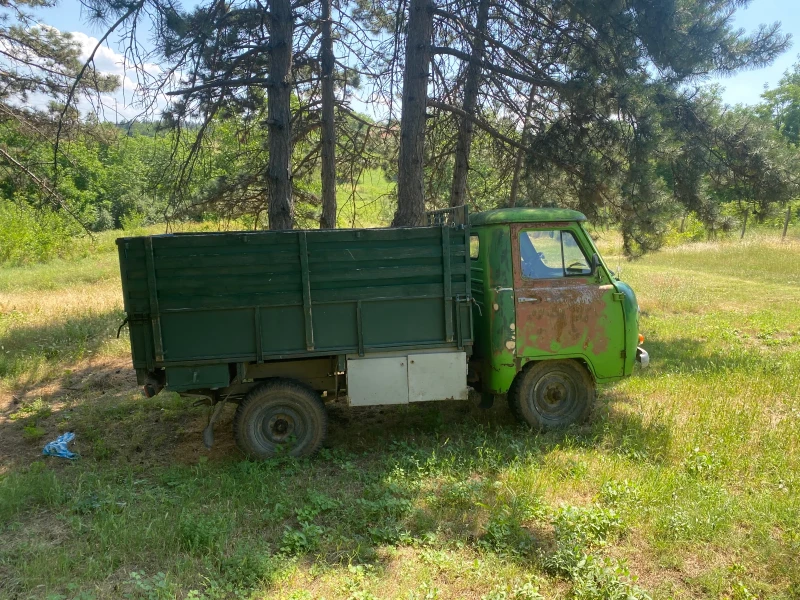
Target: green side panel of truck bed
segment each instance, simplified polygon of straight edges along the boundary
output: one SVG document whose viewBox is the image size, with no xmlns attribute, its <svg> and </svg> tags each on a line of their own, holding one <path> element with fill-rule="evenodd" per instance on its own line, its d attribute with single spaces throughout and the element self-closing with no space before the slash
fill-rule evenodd
<svg viewBox="0 0 800 600">
<path fill-rule="evenodd" d="M 249 361 L 424 347 L 468 347 L 473 344 L 468 271 L 468 227 L 443 225 L 416 228 L 208 233 L 119 238 L 118 243 L 125 309 L 129 317 L 134 366 L 139 368 Z"/>
</svg>

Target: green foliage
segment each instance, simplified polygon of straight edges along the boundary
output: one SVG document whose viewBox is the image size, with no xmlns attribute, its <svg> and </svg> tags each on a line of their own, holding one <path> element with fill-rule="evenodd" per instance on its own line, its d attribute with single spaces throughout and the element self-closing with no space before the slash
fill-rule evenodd
<svg viewBox="0 0 800 600">
<path fill-rule="evenodd" d="M 603 484 L 600 491 L 600 499 L 602 503 L 617 510 L 630 510 L 640 505 L 641 499 L 641 492 L 639 488 L 627 480 L 621 481 L 608 481 Z"/>
<path fill-rule="evenodd" d="M 684 461 L 685 468 L 690 475 L 700 478 L 708 478 L 713 477 L 720 467 L 720 460 L 713 452 L 709 453 L 702 453 L 699 447 L 695 447 Z"/>
<path fill-rule="evenodd" d="M 481 600 L 544 600 L 544 596 L 539 593 L 539 589 L 532 581 L 528 581 L 522 584 L 510 584 L 508 583 L 499 585 L 494 588 L 488 593 L 481 596 Z"/>
<path fill-rule="evenodd" d="M 600 559 L 592 555 L 586 555 L 578 561 L 572 572 L 573 585 L 572 596 L 575 600 L 650 600 L 650 596 L 643 590 L 637 587 L 630 577 L 630 573 L 625 565 L 606 558 Z"/>
<path fill-rule="evenodd" d="M 546 569 L 572 580 L 572 597 L 579 600 L 646 600 L 650 598 L 644 591 L 635 586 L 624 563 L 605 558 L 598 558 L 592 551 L 607 545 L 623 528 L 623 522 L 615 510 L 594 505 L 589 507 L 562 506 L 555 514 L 553 520 L 556 543 L 555 551 L 543 559 Z M 614 501 L 625 495 L 627 486 L 604 486 L 606 500 Z"/>
<path fill-rule="evenodd" d="M 166 574 L 161 571 L 149 577 L 144 572 L 132 571 L 126 583 L 130 586 L 131 590 L 123 595 L 123 597 L 132 600 L 169 600 L 175 597 L 177 590 L 176 586 L 170 582 Z"/>
<path fill-rule="evenodd" d="M 505 556 L 522 556 L 531 552 L 534 547 L 534 541 L 528 529 L 524 527 L 524 523 L 544 515 L 544 506 L 538 500 L 520 496 L 513 493 L 509 495 L 501 494 L 496 504 L 492 509 L 485 529 L 485 533 L 479 543 L 483 547 Z"/>
<path fill-rule="evenodd" d="M 563 506 L 554 515 L 553 522 L 556 544 L 555 551 L 544 559 L 545 567 L 552 572 L 574 578 L 586 566 L 587 554 L 592 548 L 605 546 L 611 536 L 619 532 L 622 527 L 622 521 L 613 509 L 596 506 L 583 507 Z"/>
<path fill-rule="evenodd" d="M 29 420 L 35 420 L 39 418 L 47 418 L 51 413 L 51 408 L 46 404 L 42 398 L 38 398 L 30 402 L 22 403 L 16 410 L 9 415 L 9 419 L 13 421 L 22 419 Z"/>
<path fill-rule="evenodd" d="M 603 546 L 608 542 L 609 538 L 622 530 L 623 526 L 620 516 L 613 509 L 594 505 L 588 507 L 564 506 L 559 509 L 553 520 L 556 539 L 560 542 L 578 545 L 582 547 L 593 546 Z"/>
<path fill-rule="evenodd" d="M 192 553 L 202 554 L 217 551 L 224 545 L 227 536 L 233 525 L 228 514 L 222 513 L 194 513 L 187 511 L 183 511 L 180 516 L 178 530 L 182 547 Z"/>
<path fill-rule="evenodd" d="M 33 423 L 29 423 L 23 427 L 23 436 L 26 440 L 33 441 L 37 441 L 45 435 L 45 430 Z"/>
<path fill-rule="evenodd" d="M 367 519 L 375 521 L 397 518 L 407 514 L 413 507 L 412 503 L 407 498 L 398 497 L 387 491 L 378 497 L 372 498 L 359 498 L 356 503 Z"/>
<path fill-rule="evenodd" d="M 471 481 L 450 481 L 443 484 L 436 494 L 431 496 L 430 503 L 434 506 L 445 508 L 465 510 L 474 506 L 480 497 L 480 493 L 483 486 L 481 482 Z"/>
<path fill-rule="evenodd" d="M 696 481 L 692 478 L 681 485 L 683 501 L 671 503 L 664 512 L 655 518 L 655 527 L 661 539 L 674 541 L 685 540 L 711 540 L 725 535 L 729 530 L 734 509 L 734 499 L 719 485 L 703 481 Z"/>
<path fill-rule="evenodd" d="M 252 544 L 240 545 L 235 552 L 221 560 L 218 567 L 218 573 L 208 578 L 204 596 L 208 598 L 237 596 L 248 596 L 251 591 L 260 587 L 267 587 L 274 583 L 286 566 L 280 557 L 275 556 Z"/>
<path fill-rule="evenodd" d="M 10 264 L 15 265 L 46 261 L 53 258 L 69 256 L 72 248 L 72 237 L 77 233 L 74 221 L 47 208 L 36 210 L 24 201 L 12 202 L 0 198 L 0 264 Z"/>
<path fill-rule="evenodd" d="M 502 555 L 523 555 L 529 552 L 534 545 L 527 530 L 523 528 L 518 518 L 512 511 L 504 509 L 493 515 L 487 523 L 485 534 L 481 541 L 483 546 Z"/>
<path fill-rule="evenodd" d="M 759 108 L 762 115 L 771 121 L 776 130 L 794 146 L 800 145 L 800 61 L 789 70 L 784 73 L 776 88 L 766 91 L 762 96 L 764 102 Z"/>
<path fill-rule="evenodd" d="M 299 528 L 286 528 L 280 542 L 280 549 L 284 554 L 293 555 L 304 554 L 316 550 L 319 546 L 321 537 L 324 532 L 322 527 L 309 522 L 301 522 Z"/>
<path fill-rule="evenodd" d="M 47 467 L 43 461 L 34 461 L 27 470 L 6 475 L 0 475 L 0 526 L 21 511 L 34 509 L 38 507 L 49 507 L 56 506 L 61 503 L 65 496 L 65 490 L 53 471 Z"/>
<path fill-rule="evenodd" d="M 53 207 L 51 194 L 31 184 L 27 178 L 5 177 L 0 183 L 0 262 L 36 262 L 69 255 L 70 237 L 82 233 L 82 225 L 94 231 L 118 228 L 139 228 L 164 219 L 166 201 L 163 170 L 171 151 L 172 140 L 168 137 L 125 136 L 118 128 L 105 124 L 82 130 L 60 148 L 64 155 L 59 162 L 55 190 L 61 203 L 57 209 Z M 25 129 L 14 123 L 0 123 L 0 142 L 9 145 L 25 144 L 27 153 L 40 164 L 52 163 L 52 148 L 47 140 L 31 139 L 25 135 Z M 52 172 L 41 177 L 56 177 Z"/>
<path fill-rule="evenodd" d="M 114 91 L 120 84 L 119 76 L 100 73 L 92 64 L 84 65 L 81 46 L 70 33 L 45 25 L 37 11 L 55 5 L 51 0 L 11 0 L 4 2 L 0 23 L 0 36 L 3 40 L 3 68 L 0 73 L 3 92 L 0 96 L 0 162 L 4 169 L 0 184 L 0 261 L 29 262 L 59 254 L 65 227 L 76 224 L 95 195 L 87 187 L 84 169 L 93 158 L 77 148 L 71 155 L 63 153 L 54 159 L 56 137 L 62 138 L 64 146 L 69 145 L 67 138 L 80 137 L 87 128 L 74 106 L 64 107 L 66 101 L 75 102 L 90 96 L 94 101 L 99 94 Z M 20 209 L 17 213 L 22 231 L 8 227 L 7 200 L 35 211 L 40 223 L 30 223 L 31 215 Z M 55 171 L 62 166 L 73 170 L 73 176 L 58 180 Z M 43 207 L 57 211 L 56 217 Z M 41 106 L 43 102 L 50 102 L 46 108 Z M 85 75 L 78 81 L 79 72 Z M 53 126 L 61 118 L 58 127 Z"/>
</svg>

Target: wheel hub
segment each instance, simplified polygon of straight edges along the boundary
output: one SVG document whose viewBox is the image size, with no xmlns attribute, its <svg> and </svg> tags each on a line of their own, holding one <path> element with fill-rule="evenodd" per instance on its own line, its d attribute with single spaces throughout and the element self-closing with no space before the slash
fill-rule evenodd
<svg viewBox="0 0 800 600">
<path fill-rule="evenodd" d="M 564 386 L 559 381 L 554 383 L 549 383 L 544 390 L 543 396 L 545 401 L 552 405 L 562 402 L 567 397 L 567 392 Z"/>
<path fill-rule="evenodd" d="M 544 376 L 533 389 L 530 397 L 533 407 L 539 414 L 551 418 L 556 418 L 571 411 L 577 401 L 577 389 L 571 379 L 565 374 L 555 371 Z"/>
<path fill-rule="evenodd" d="M 271 442 L 276 443 L 284 443 L 295 430 L 295 421 L 291 415 L 284 413 L 278 413 L 272 415 L 266 424 L 264 433 Z"/>
</svg>

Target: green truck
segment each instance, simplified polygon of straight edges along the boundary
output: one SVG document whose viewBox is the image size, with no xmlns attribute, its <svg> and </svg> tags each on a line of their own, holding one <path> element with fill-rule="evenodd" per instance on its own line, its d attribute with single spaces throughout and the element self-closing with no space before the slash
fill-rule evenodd
<svg viewBox="0 0 800 600">
<path fill-rule="evenodd" d="M 536 429 L 559 427 L 582 420 L 593 402 L 596 383 L 611 382 L 630 375 L 637 360 L 645 367 L 649 359 L 640 345 L 637 302 L 633 291 L 606 267 L 584 226 L 585 216 L 571 210 L 516 208 L 470 214 L 465 206 L 428 213 L 428 226 L 409 228 L 168 234 L 117 239 L 122 285 L 136 378 L 149 398 L 163 389 L 202 397 L 215 408 L 203 436 L 207 446 L 213 444 L 213 426 L 226 402 L 235 402 L 234 432 L 239 448 L 251 458 L 266 458 L 280 451 L 297 456 L 312 454 L 322 443 L 327 429 L 325 403 L 344 396 L 351 407 L 442 400 L 467 400 L 470 386 L 481 394 L 482 406 L 490 406 L 495 396 L 506 394 L 513 413 Z"/>
</svg>

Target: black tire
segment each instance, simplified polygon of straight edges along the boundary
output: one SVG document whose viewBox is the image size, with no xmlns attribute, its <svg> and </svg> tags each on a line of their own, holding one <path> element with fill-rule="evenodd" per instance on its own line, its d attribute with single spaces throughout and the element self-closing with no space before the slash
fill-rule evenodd
<svg viewBox="0 0 800 600">
<path fill-rule="evenodd" d="M 283 379 L 274 379 L 258 385 L 249 391 L 238 406 L 234 418 L 234 432 L 237 445 L 244 454 L 253 459 L 267 459 L 279 453 L 297 457 L 311 455 L 320 447 L 327 433 L 327 414 L 321 398 L 315 391 L 296 381 Z"/>
<path fill-rule="evenodd" d="M 593 378 L 584 366 L 574 360 L 547 360 L 530 364 L 517 375 L 509 391 L 508 400 L 512 412 L 516 418 L 539 430 L 557 429 L 581 422 L 586 416 L 595 399 L 595 386 Z"/>
</svg>

